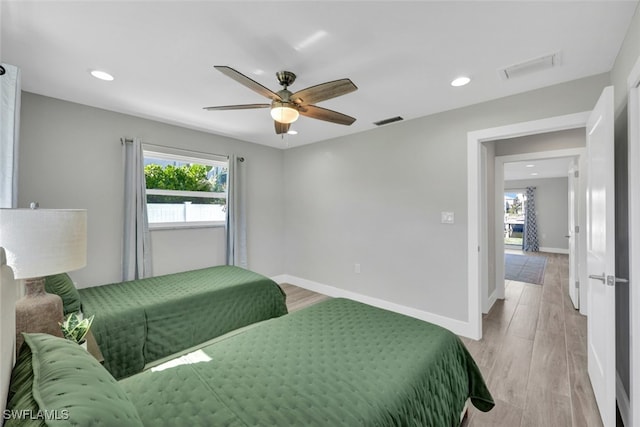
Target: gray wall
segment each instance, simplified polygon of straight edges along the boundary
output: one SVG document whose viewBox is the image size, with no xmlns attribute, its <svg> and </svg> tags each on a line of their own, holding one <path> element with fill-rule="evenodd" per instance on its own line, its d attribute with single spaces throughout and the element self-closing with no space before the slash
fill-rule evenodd
<svg viewBox="0 0 640 427">
<path fill-rule="evenodd" d="M 482 129 L 589 110 L 593 108 L 602 90 L 610 82 L 607 74 L 588 78 L 384 127 L 367 132 L 287 150 L 285 154 L 285 212 L 286 218 L 285 271 L 291 275 L 462 321 L 467 321 L 467 132 Z M 455 225 L 440 224 L 440 211 L 454 211 Z M 354 274 L 354 263 L 361 264 L 361 274 Z"/>
<path fill-rule="evenodd" d="M 505 191 L 512 190 L 523 190 L 529 186 L 535 187 L 535 198 L 538 229 L 538 239 L 540 247 L 554 249 L 568 252 L 568 239 L 565 237 L 568 233 L 568 178 L 541 178 L 537 179 L 505 181 Z"/>
<path fill-rule="evenodd" d="M 70 274 L 80 287 L 121 281 L 121 238 L 123 225 L 123 161 L 120 137 L 141 137 L 144 142 L 222 155 L 237 154 L 246 157 L 248 195 L 247 200 L 248 258 L 250 268 L 269 276 L 283 273 L 283 154 L 281 150 L 196 131 L 24 92 L 22 98 L 19 185 L 19 206 L 26 207 L 30 201 L 40 201 L 41 208 L 88 208 L 88 262 L 86 267 Z M 224 228 L 201 229 L 153 231 L 152 238 L 154 273 L 159 274 L 225 263 L 225 238 Z"/>
</svg>

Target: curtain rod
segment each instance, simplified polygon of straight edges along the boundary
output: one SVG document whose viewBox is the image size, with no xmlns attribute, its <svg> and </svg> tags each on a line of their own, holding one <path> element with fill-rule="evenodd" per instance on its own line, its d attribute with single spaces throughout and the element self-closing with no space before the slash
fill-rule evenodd
<svg viewBox="0 0 640 427">
<path fill-rule="evenodd" d="M 191 150 L 187 150 L 180 148 L 156 144 L 142 143 L 145 145 L 158 147 L 170 149 L 179 150 L 196 154 L 211 156 L 212 155 L 225 157 L 228 159 L 231 157 L 228 155 L 221 155 L 217 154 L 200 152 Z M 133 143 L 133 139 L 129 138 L 120 138 L 121 145 Z M 245 162 L 245 157 L 237 157 L 240 162 Z"/>
</svg>

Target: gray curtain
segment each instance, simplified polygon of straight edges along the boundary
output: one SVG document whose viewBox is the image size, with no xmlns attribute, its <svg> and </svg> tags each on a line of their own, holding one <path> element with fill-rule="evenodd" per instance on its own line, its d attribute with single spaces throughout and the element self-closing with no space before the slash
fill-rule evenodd
<svg viewBox="0 0 640 427">
<path fill-rule="evenodd" d="M 527 187 L 526 190 L 525 215 L 524 223 L 523 248 L 524 251 L 535 252 L 539 251 L 537 227 L 536 209 L 535 202 L 535 187 Z"/>
<path fill-rule="evenodd" d="M 228 172 L 227 205 L 227 219 L 226 223 L 227 243 L 227 264 L 247 268 L 246 227 L 245 194 L 245 158 L 234 155 L 229 158 Z"/>
<path fill-rule="evenodd" d="M 4 72 L 0 77 L 0 208 L 17 208 L 18 153 L 20 118 L 21 88 L 20 69 L 14 66 L 2 63 L 0 73 Z"/>
<path fill-rule="evenodd" d="M 146 188 L 144 172 L 144 158 L 141 141 L 138 137 L 131 140 L 122 139 L 124 150 L 125 181 L 123 258 L 122 280 L 126 281 L 148 277 L 152 275 L 150 238 L 146 205 Z"/>
</svg>

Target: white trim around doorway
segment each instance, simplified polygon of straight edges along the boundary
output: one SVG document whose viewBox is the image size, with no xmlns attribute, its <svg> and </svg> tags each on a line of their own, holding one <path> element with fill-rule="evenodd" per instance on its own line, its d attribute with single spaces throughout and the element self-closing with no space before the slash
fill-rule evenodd
<svg viewBox="0 0 640 427">
<path fill-rule="evenodd" d="M 468 171 L 467 180 L 468 228 L 468 318 L 470 338 L 478 339 L 482 338 L 482 299 L 481 290 L 486 278 L 487 266 L 481 264 L 481 259 L 485 262 L 489 257 L 481 256 L 488 251 L 487 238 L 480 233 L 483 229 L 481 219 L 486 217 L 486 213 L 481 211 L 482 200 L 486 200 L 487 190 L 486 185 L 481 185 L 485 171 L 481 164 L 481 151 L 483 142 L 578 128 L 585 127 L 589 112 L 581 112 L 572 114 L 525 122 L 504 126 L 468 132 L 467 151 L 467 167 Z"/>
</svg>

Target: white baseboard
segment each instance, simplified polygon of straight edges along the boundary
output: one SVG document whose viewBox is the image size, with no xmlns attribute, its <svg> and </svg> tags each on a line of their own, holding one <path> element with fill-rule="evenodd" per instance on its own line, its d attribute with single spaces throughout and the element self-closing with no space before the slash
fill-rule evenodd
<svg viewBox="0 0 640 427">
<path fill-rule="evenodd" d="M 282 274 L 280 275 L 270 277 L 272 280 L 279 284 L 285 283 L 289 283 L 291 282 L 287 282 L 287 275 Z"/>
<path fill-rule="evenodd" d="M 487 302 L 486 307 L 483 307 L 483 313 L 486 314 L 489 312 L 497 300 L 497 288 L 488 298 Z"/>
<path fill-rule="evenodd" d="M 271 278 L 278 283 L 287 283 L 332 297 L 349 299 L 412 317 L 438 325 L 447 329 L 458 335 L 474 338 L 474 336 L 471 325 L 467 322 L 454 319 L 406 306 L 362 294 L 331 286 L 286 274 L 273 277 Z"/>
<path fill-rule="evenodd" d="M 542 247 L 539 247 L 539 252 L 553 253 L 564 254 L 569 254 L 569 250 L 568 249 L 558 248 Z"/>
<path fill-rule="evenodd" d="M 616 399 L 617 403 L 621 416 L 623 422 L 625 426 L 631 426 L 630 413 L 631 415 L 630 401 L 629 397 L 626 392 L 624 388 L 623 384 L 618 372 L 616 372 Z"/>
</svg>

